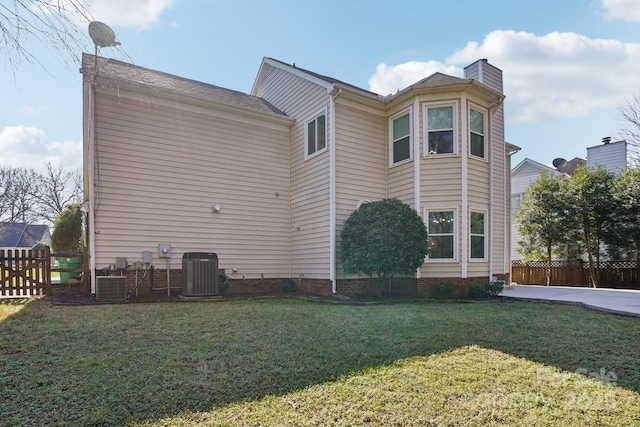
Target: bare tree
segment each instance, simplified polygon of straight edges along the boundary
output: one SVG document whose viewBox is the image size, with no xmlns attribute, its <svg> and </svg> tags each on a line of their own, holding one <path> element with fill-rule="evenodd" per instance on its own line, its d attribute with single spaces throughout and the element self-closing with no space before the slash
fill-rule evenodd
<svg viewBox="0 0 640 427">
<path fill-rule="evenodd" d="M 23 168 L 2 167 L 0 170 L 0 219 L 5 222 L 31 222 L 37 219 L 37 215 L 33 210 L 34 205 L 33 196 L 35 189 L 34 175 L 33 171 Z"/>
<path fill-rule="evenodd" d="M 46 173 L 36 173 L 34 176 L 34 185 L 32 196 L 34 202 L 34 210 L 39 218 L 45 219 L 48 222 L 53 222 L 68 204 L 80 204 L 82 201 L 82 177 L 79 171 L 66 171 L 61 165 L 56 168 L 50 163 L 47 163 Z"/>
<path fill-rule="evenodd" d="M 0 168 L 0 221 L 7 222 L 52 223 L 68 204 L 80 204 L 82 200 L 82 179 L 79 171 L 66 171 L 61 166 L 53 167 L 49 162 L 44 173 L 37 172 L 31 169 L 4 167 Z"/>
<path fill-rule="evenodd" d="M 88 5 L 84 0 L 14 0 L 0 2 L 0 52 L 4 52 L 5 59 L 4 63 L 15 70 L 21 61 L 38 64 L 45 68 L 35 51 L 35 44 L 44 45 L 57 59 L 66 64 L 76 64 L 78 53 L 82 51 L 86 40 L 85 29 L 78 27 L 79 22 L 88 23 L 92 20 Z"/>
<path fill-rule="evenodd" d="M 628 147 L 630 151 L 637 161 L 640 157 L 640 94 L 636 94 L 633 98 L 618 106 L 622 124 L 621 131 L 623 138 L 627 141 Z"/>
</svg>

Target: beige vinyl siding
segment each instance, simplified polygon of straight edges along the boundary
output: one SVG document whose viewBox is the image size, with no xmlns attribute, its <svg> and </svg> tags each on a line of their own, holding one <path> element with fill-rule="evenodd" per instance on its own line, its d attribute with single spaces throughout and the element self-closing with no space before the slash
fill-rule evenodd
<svg viewBox="0 0 640 427">
<path fill-rule="evenodd" d="M 468 192 L 468 201 L 471 206 L 488 206 L 490 193 L 490 175 L 489 164 L 483 161 L 470 158 L 467 164 L 467 168 L 468 180 L 467 184 Z"/>
<path fill-rule="evenodd" d="M 470 260 L 470 252 L 464 255 L 467 259 L 467 277 L 486 277 L 489 273 L 489 263 L 488 265 L 490 247 L 488 244 L 489 237 L 490 205 L 490 171 L 488 162 L 470 157 L 467 164 L 468 178 L 467 186 L 468 200 L 468 215 L 472 212 L 481 212 L 485 214 L 485 254 L 486 260 Z M 468 250 L 470 251 L 470 230 L 466 229 L 465 236 Z M 467 228 L 471 222 L 467 220 Z"/>
<path fill-rule="evenodd" d="M 432 158 L 423 159 L 421 165 L 421 180 L 420 184 L 421 188 L 421 200 L 423 207 L 427 207 L 435 205 L 449 205 L 453 203 L 459 204 L 462 196 L 462 173 L 460 157 L 454 157 Z"/>
<path fill-rule="evenodd" d="M 338 273 L 343 274 L 339 263 L 340 257 L 339 248 L 340 242 L 339 237 L 345 222 L 351 213 L 355 210 L 358 203 L 363 200 L 375 201 L 384 199 L 386 195 L 386 187 L 387 151 L 385 118 L 382 111 L 378 114 L 341 103 L 339 97 L 336 102 L 336 127 L 335 131 L 336 141 L 336 221 Z"/>
<path fill-rule="evenodd" d="M 97 92 L 96 195 L 96 267 L 101 268 L 115 262 L 115 257 L 125 257 L 131 262 L 142 259 L 142 252 L 148 250 L 153 252 L 153 265 L 165 269 L 165 259 L 158 258 L 158 243 L 171 243 L 171 268 L 180 269 L 183 252 L 217 252 L 220 266 L 230 272 L 232 267 L 238 268 L 237 277 L 287 277 L 289 264 L 289 232 L 288 125 L 267 120 L 263 121 L 237 114 L 233 120 L 213 107 L 199 109 L 188 106 L 159 99 L 152 105 L 110 94 Z M 212 213 L 212 205 L 220 205 L 221 213 Z"/>
<path fill-rule="evenodd" d="M 424 210 L 456 210 L 456 243 L 457 261 L 430 260 L 421 266 L 421 277 L 461 277 L 461 257 L 460 253 L 462 240 L 466 234 L 461 229 L 461 208 L 460 203 L 462 195 L 462 174 L 460 156 L 444 157 L 424 158 L 421 163 L 421 199 L 422 209 L 420 213 L 424 215 Z"/>
<path fill-rule="evenodd" d="M 396 198 L 412 207 L 414 206 L 414 169 L 413 162 L 408 162 L 403 164 L 389 168 L 388 171 L 388 198 Z"/>
<path fill-rule="evenodd" d="M 490 228 L 492 232 L 490 245 L 492 253 L 492 271 L 494 275 L 510 272 L 510 243 L 509 238 L 510 218 L 508 214 L 510 205 L 510 170 L 507 158 L 504 135 L 504 108 L 502 104 L 496 110 L 491 119 L 491 156 L 490 160 L 493 178 L 493 192 L 491 202 L 491 221 Z"/>
<path fill-rule="evenodd" d="M 510 222 L 508 215 L 507 195 L 509 195 L 508 178 L 509 169 L 504 166 L 507 162 L 505 157 L 504 120 L 503 105 L 500 105 L 490 118 L 490 143 L 488 149 L 489 155 L 488 159 L 490 164 L 493 183 L 492 196 L 490 203 L 490 221 L 489 228 L 491 232 L 490 243 L 492 270 L 493 274 L 500 274 L 510 271 L 509 259 L 510 245 L 508 241 Z M 503 84 L 502 71 L 483 60 L 479 60 L 465 69 L 465 77 L 478 80 L 499 93 L 503 93 Z"/>
<path fill-rule="evenodd" d="M 326 109 L 327 131 L 330 127 L 329 96 L 325 88 L 293 74 L 265 64 L 267 68 L 257 89 L 255 95 L 260 96 L 288 115 L 296 119 L 295 124 L 291 126 L 290 155 L 291 161 L 290 189 L 291 195 L 291 277 L 298 277 L 303 274 L 305 278 L 330 279 L 329 223 L 330 216 L 329 205 L 329 154 L 327 150 L 305 160 L 306 143 L 305 138 L 306 121 L 313 118 L 322 111 Z M 329 147 L 334 143 L 329 140 L 329 132 L 327 132 L 327 143 Z"/>
</svg>

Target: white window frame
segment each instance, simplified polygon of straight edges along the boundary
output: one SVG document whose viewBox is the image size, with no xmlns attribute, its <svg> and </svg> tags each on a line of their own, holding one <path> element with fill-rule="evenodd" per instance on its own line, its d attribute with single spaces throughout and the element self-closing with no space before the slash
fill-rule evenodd
<svg viewBox="0 0 640 427">
<path fill-rule="evenodd" d="M 413 116 L 411 108 L 407 108 L 389 117 L 388 121 L 389 141 L 389 167 L 392 167 L 413 161 Z M 394 121 L 406 115 L 410 116 L 409 117 L 409 157 L 394 163 L 394 149 L 393 151 L 395 141 L 393 137 L 393 129 Z"/>
<path fill-rule="evenodd" d="M 457 156 L 459 143 L 458 132 L 459 125 L 458 120 L 458 101 L 448 101 L 450 102 L 426 103 L 423 104 L 423 157 L 430 157 L 434 158 L 436 157 Z M 452 107 L 453 135 L 453 153 L 429 153 L 429 140 L 428 117 L 428 111 L 432 108 L 439 108 L 443 107 Z"/>
<path fill-rule="evenodd" d="M 437 263 L 449 263 L 458 261 L 458 243 L 459 239 L 458 226 L 458 209 L 450 207 L 444 207 L 440 208 L 425 208 L 423 220 L 427 229 L 429 238 L 431 238 L 431 233 L 429 230 L 429 212 L 453 212 L 453 258 L 431 258 L 428 254 L 424 262 Z M 436 234 L 439 235 L 449 235 L 449 233 L 445 234 Z"/>
<path fill-rule="evenodd" d="M 316 156 L 326 151 L 327 151 L 329 145 L 328 124 L 328 118 L 327 109 L 325 108 L 317 113 L 309 120 L 305 121 L 304 128 L 304 146 L 305 160 Z M 324 131 L 325 130 L 324 136 L 325 144 L 323 148 L 319 149 L 317 148 L 318 144 L 318 137 L 317 139 L 318 131 L 317 119 L 323 115 L 325 119 Z M 315 142 L 315 150 L 313 153 L 309 153 L 309 132 L 308 130 L 310 122 L 311 123 L 315 121 L 316 122 L 315 129 L 316 129 Z"/>
<path fill-rule="evenodd" d="M 475 104 L 469 104 L 467 117 L 469 122 L 468 125 L 468 153 L 469 157 L 485 161 L 488 161 L 488 110 Z M 472 154 L 471 150 L 472 146 L 471 141 L 471 136 L 472 132 L 470 118 L 471 120 L 471 110 L 474 110 L 483 114 L 483 125 L 484 133 L 482 134 L 484 146 L 483 147 L 483 152 L 484 156 L 479 156 Z"/>
<path fill-rule="evenodd" d="M 487 226 L 488 213 L 486 210 L 478 209 L 470 209 L 469 212 L 468 225 L 469 223 L 468 238 L 468 247 L 469 249 L 468 258 L 470 262 L 487 262 L 488 241 Z M 471 241 L 473 236 L 482 236 L 484 240 L 483 241 L 483 258 L 476 258 L 472 257 L 472 245 Z M 471 217 L 474 213 L 483 215 L 483 234 L 472 233 L 471 226 L 472 224 Z"/>
</svg>

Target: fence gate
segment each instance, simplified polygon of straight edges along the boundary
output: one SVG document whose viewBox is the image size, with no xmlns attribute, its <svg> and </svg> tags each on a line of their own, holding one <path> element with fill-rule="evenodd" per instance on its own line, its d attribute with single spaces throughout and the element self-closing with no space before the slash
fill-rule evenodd
<svg viewBox="0 0 640 427">
<path fill-rule="evenodd" d="M 0 250 L 0 298 L 24 298 L 42 295 L 51 295 L 51 256 L 49 246 L 41 250 Z"/>
</svg>

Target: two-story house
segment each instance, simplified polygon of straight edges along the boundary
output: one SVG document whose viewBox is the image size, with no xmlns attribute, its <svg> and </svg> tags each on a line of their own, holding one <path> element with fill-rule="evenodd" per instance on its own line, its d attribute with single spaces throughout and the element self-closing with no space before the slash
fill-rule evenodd
<svg viewBox="0 0 640 427">
<path fill-rule="evenodd" d="M 85 188 L 88 210 L 91 271 L 112 267 L 116 259 L 126 258 L 130 264 L 143 259 L 157 266 L 156 273 L 175 283 L 181 272 L 181 257 L 184 252 L 216 252 L 219 264 L 234 284 L 268 288 L 276 281 L 292 278 L 302 290 L 323 293 L 354 293 L 354 277 L 342 273 L 338 253 L 340 233 L 345 220 L 361 203 L 396 197 L 420 213 L 429 231 L 430 254 L 414 277 L 417 294 L 427 295 L 430 287 L 444 281 L 463 287 L 495 278 L 509 280 L 510 154 L 517 148 L 504 142 L 502 72 L 482 59 L 466 67 L 464 79 L 436 73 L 395 94 L 385 96 L 270 58 L 263 59 L 250 95 L 117 61 L 83 55 Z"/>
</svg>

